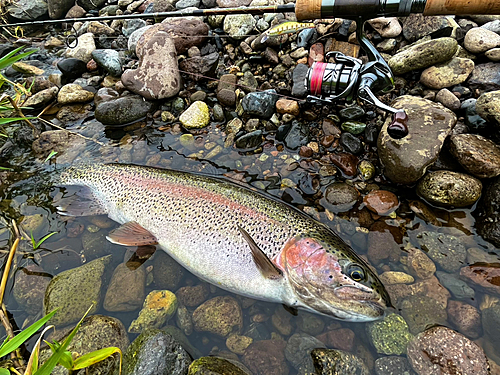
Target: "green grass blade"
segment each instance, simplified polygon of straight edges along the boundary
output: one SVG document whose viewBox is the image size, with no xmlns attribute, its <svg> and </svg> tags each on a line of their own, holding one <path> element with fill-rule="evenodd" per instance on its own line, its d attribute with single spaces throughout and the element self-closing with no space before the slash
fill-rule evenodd
<svg viewBox="0 0 500 375">
<path fill-rule="evenodd" d="M 57 234 L 57 232 L 52 232 L 46 235 L 36 243 L 34 243 L 34 250 L 38 249 L 41 244 L 50 237 L 55 234 Z"/>
<path fill-rule="evenodd" d="M 37 117 L 27 117 L 25 118 L 0 118 L 0 125 L 1 125 L 17 121 L 21 121 L 27 119 L 32 120 L 30 119 L 34 119 Z"/>
<path fill-rule="evenodd" d="M 33 50 L 25 52 L 15 56 L 13 56 L 23 48 L 24 47 L 20 47 L 12 51 L 0 59 L 0 69 L 3 69 L 20 60 L 36 52 L 36 50 Z"/>
<path fill-rule="evenodd" d="M 122 353 L 119 348 L 115 347 L 108 347 L 88 353 L 76 359 L 74 362 L 73 370 L 83 369 L 101 361 L 107 358 L 116 353 L 119 353 L 120 357 L 120 364 L 121 362 Z"/>
<path fill-rule="evenodd" d="M 59 362 L 66 349 L 75 336 L 83 321 L 90 311 L 93 306 L 92 304 L 79 322 L 71 332 L 66 339 L 60 346 L 42 366 L 38 370 L 34 375 L 50 375 L 52 371 Z"/>
<path fill-rule="evenodd" d="M 16 350 L 35 333 L 54 315 L 56 311 L 53 311 L 41 319 L 34 323 L 29 327 L 25 329 L 10 340 L 4 345 L 2 347 L 0 351 L 0 358 Z"/>
<path fill-rule="evenodd" d="M 4 368 L 0 368 L 0 375 L 10 375 L 10 371 L 8 369 Z"/>
</svg>

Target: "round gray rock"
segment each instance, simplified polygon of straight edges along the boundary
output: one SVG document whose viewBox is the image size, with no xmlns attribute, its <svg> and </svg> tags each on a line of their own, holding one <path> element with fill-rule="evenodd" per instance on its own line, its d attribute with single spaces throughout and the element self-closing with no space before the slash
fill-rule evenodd
<svg viewBox="0 0 500 375">
<path fill-rule="evenodd" d="M 481 27 L 477 27 L 469 30 L 466 34 L 464 41 L 464 45 L 466 49 L 473 53 L 478 54 L 485 52 L 490 49 L 500 46 L 500 36 L 494 32 Z"/>
<path fill-rule="evenodd" d="M 481 117 L 495 125 L 498 128 L 500 128 L 500 90 L 497 91 L 487 92 L 481 95 L 476 102 L 476 111 Z"/>
<path fill-rule="evenodd" d="M 471 59 L 455 57 L 446 63 L 430 67 L 423 71 L 419 81 L 431 89 L 441 89 L 447 87 L 454 86 L 465 82 L 474 69 L 474 63 Z"/>
<path fill-rule="evenodd" d="M 127 124 L 145 117 L 150 112 L 153 107 L 153 103 L 143 100 L 143 98 L 139 96 L 134 95 L 132 96 L 127 96 L 99 103 L 95 111 L 95 116 L 97 120 L 106 125 L 122 125 Z"/>
</svg>

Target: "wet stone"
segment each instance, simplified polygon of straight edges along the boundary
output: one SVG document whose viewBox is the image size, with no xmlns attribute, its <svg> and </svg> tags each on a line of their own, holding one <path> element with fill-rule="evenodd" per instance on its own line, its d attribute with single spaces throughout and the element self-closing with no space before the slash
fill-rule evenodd
<svg viewBox="0 0 500 375">
<path fill-rule="evenodd" d="M 292 150 L 295 150 L 302 146 L 309 144 L 309 127 L 308 125 L 298 121 L 293 121 L 290 129 L 284 140 L 285 146 Z"/>
<path fill-rule="evenodd" d="M 49 16 L 52 19 L 59 19 L 65 16 L 68 11 L 74 7 L 76 7 L 75 2 L 71 0 L 48 0 L 47 3 L 48 10 Z M 79 7 L 77 8 L 79 8 L 83 10 L 83 8 Z"/>
<path fill-rule="evenodd" d="M 305 333 L 312 335 L 316 335 L 322 332 L 325 325 L 324 321 L 317 315 L 304 312 L 300 312 L 296 319 L 296 323 L 298 328 Z"/>
<path fill-rule="evenodd" d="M 247 372 L 237 366 L 226 359 L 211 356 L 209 357 L 204 357 L 196 359 L 189 367 L 188 375 L 249 375 Z"/>
<path fill-rule="evenodd" d="M 245 113 L 252 116 L 256 116 L 268 119 L 273 115 L 278 97 L 275 90 L 268 90 L 260 92 L 253 92 L 246 95 L 242 100 L 241 104 Z"/>
<path fill-rule="evenodd" d="M 479 346 L 462 335 L 446 327 L 434 327 L 419 334 L 408 346 L 408 357 L 413 368 L 419 375 L 458 374 L 458 373 L 465 374 L 485 375 L 489 373 L 489 368 L 487 358 L 483 351 Z"/>
<path fill-rule="evenodd" d="M 433 261 L 422 251 L 418 249 L 412 248 L 408 250 L 407 263 L 408 268 L 411 274 L 415 275 L 418 279 L 427 279 L 433 276 L 436 271 L 436 267 Z"/>
<path fill-rule="evenodd" d="M 34 265 L 29 265 L 25 267 L 19 268 L 15 276 L 15 280 L 12 292 L 15 299 L 19 306 L 30 315 L 37 315 L 42 311 L 45 292 L 50 281 L 49 275 L 41 267 Z"/>
<path fill-rule="evenodd" d="M 319 340 L 307 334 L 301 333 L 296 333 L 288 339 L 284 353 L 286 358 L 299 373 L 314 373 L 314 365 L 310 354 L 313 349 L 318 348 L 323 348 L 324 344 Z"/>
<path fill-rule="evenodd" d="M 378 17 L 380 18 L 375 18 L 368 21 L 369 24 L 384 38 L 394 38 L 400 35 L 402 31 L 402 28 L 397 18 L 398 17 Z"/>
<path fill-rule="evenodd" d="M 157 251 L 154 256 L 153 263 L 154 261 L 153 272 L 153 278 L 155 286 L 159 289 L 176 290 L 184 274 L 183 268 L 179 264 L 163 251 Z"/>
<path fill-rule="evenodd" d="M 365 363 L 358 357 L 353 354 L 337 350 L 325 349 L 314 349 L 311 354 L 317 375 L 328 375 L 332 374 L 339 375 L 368 375 L 369 371 Z"/>
<path fill-rule="evenodd" d="M 343 132 L 341 135 L 340 139 L 340 143 L 346 151 L 356 155 L 361 153 L 363 150 L 363 146 L 361 140 L 354 135 L 348 132 Z"/>
<path fill-rule="evenodd" d="M 365 113 L 364 109 L 358 106 L 354 105 L 355 106 L 349 106 L 339 111 L 339 115 L 343 118 L 349 121 L 356 120 L 362 117 Z M 360 134 L 358 133 L 353 133 L 356 134 Z"/>
<path fill-rule="evenodd" d="M 333 329 L 326 332 L 320 335 L 316 336 L 316 338 L 323 342 L 327 347 L 335 349 L 343 350 L 349 352 L 353 351 L 356 337 L 354 332 L 347 328 L 341 328 L 339 329 Z"/>
<path fill-rule="evenodd" d="M 452 293 L 455 298 L 460 299 L 470 300 L 474 299 L 475 295 L 474 289 L 468 286 L 466 282 L 460 279 L 454 274 L 447 273 L 442 271 L 437 271 L 436 274 L 441 284 L 445 287 Z"/>
<path fill-rule="evenodd" d="M 459 134 L 450 137 L 450 152 L 468 172 L 479 178 L 491 178 L 500 175 L 500 147 L 490 140 L 476 134 Z"/>
<path fill-rule="evenodd" d="M 241 355 L 243 355 L 248 346 L 253 342 L 253 339 L 247 336 L 244 336 L 235 334 L 228 337 L 226 341 L 226 345 L 229 350 L 234 353 Z"/>
<path fill-rule="evenodd" d="M 397 109 L 405 109 L 409 119 L 409 133 L 405 138 L 395 139 L 389 136 L 387 129 L 392 120 L 390 115 L 386 120 L 378 137 L 378 149 L 380 160 L 385 169 L 384 175 L 395 183 L 412 184 L 419 180 L 424 174 L 427 168 L 436 161 L 445 139 L 450 133 L 457 120 L 455 114 L 441 105 L 425 99 L 409 96 L 401 96 L 390 104 Z"/>
<path fill-rule="evenodd" d="M 297 40 L 297 46 L 299 47 L 303 47 L 305 48 L 312 44 L 317 38 L 317 31 L 313 28 L 309 28 L 311 29 L 306 29 L 299 32 Z"/>
<path fill-rule="evenodd" d="M 217 65 L 219 58 L 219 54 L 216 52 L 214 52 L 209 54 L 201 56 L 196 56 L 185 59 L 180 61 L 179 66 L 180 70 L 188 73 L 185 74 L 190 74 L 192 78 L 196 81 L 203 80 L 207 77 L 214 76 Z"/>
<path fill-rule="evenodd" d="M 486 337 L 497 347 L 500 345 L 500 304 L 496 304 L 483 310 L 482 311 L 482 326 Z"/>
<path fill-rule="evenodd" d="M 97 120 L 106 125 L 124 125 L 144 118 L 153 108 L 154 104 L 148 101 L 143 100 L 142 96 L 134 95 L 130 95 L 99 103 L 96 108 L 95 112 L 95 116 Z"/>
<path fill-rule="evenodd" d="M 395 356 L 388 356 L 379 358 L 375 361 L 375 365 L 374 369 L 376 375 L 412 375 L 413 373 L 411 369 L 411 366 L 407 358 Z"/>
<path fill-rule="evenodd" d="M 125 263 L 121 263 L 115 270 L 111 278 L 111 280 L 106 292 L 103 304 L 104 309 L 108 311 L 133 311 L 141 307 L 144 300 L 145 294 L 146 274 L 143 266 L 131 271 Z"/>
<path fill-rule="evenodd" d="M 362 199 L 368 209 L 373 212 L 379 215 L 388 215 L 396 210 L 399 206 L 399 201 L 396 195 L 390 191 L 384 190 L 373 190 Z"/>
<path fill-rule="evenodd" d="M 368 324 L 366 330 L 371 343 L 379 354 L 392 355 L 401 355 L 406 353 L 406 347 L 409 341 L 414 337 L 410 334 L 408 326 L 404 319 L 400 315 L 394 314 L 390 314 L 382 320 Z"/>
<path fill-rule="evenodd" d="M 256 148 L 260 146 L 262 142 L 262 130 L 255 130 L 255 131 L 245 134 L 238 138 L 235 143 L 236 147 L 242 149 L 252 149 Z"/>
<path fill-rule="evenodd" d="M 236 300 L 229 296 L 220 296 L 211 299 L 199 306 L 193 313 L 193 320 L 195 331 L 210 332 L 219 336 L 226 337 L 233 333 L 239 333 L 241 330 L 243 325 L 241 308 Z"/>
<path fill-rule="evenodd" d="M 289 312 L 279 306 L 271 317 L 271 321 L 275 329 L 281 334 L 285 336 L 290 335 L 293 329 L 292 322 L 292 316 Z"/>
<path fill-rule="evenodd" d="M 343 130 L 350 133 L 354 135 L 358 135 L 364 132 L 366 128 L 366 124 L 361 122 L 353 121 L 347 121 L 341 124 L 342 131 Z"/>
<path fill-rule="evenodd" d="M 105 231 L 90 231 L 88 225 L 81 237 L 84 255 L 85 255 L 86 259 L 95 259 L 107 255 L 110 251 L 112 244 L 106 239 L 106 235 Z"/>
<path fill-rule="evenodd" d="M 478 208 L 476 227 L 478 232 L 483 238 L 499 247 L 500 245 L 500 219 L 498 216 L 498 211 L 500 208 L 500 177 L 496 177 L 486 186 Z"/>
<path fill-rule="evenodd" d="M 301 98 L 306 96 L 308 92 L 305 83 L 304 84 L 309 68 L 306 64 L 297 64 L 293 71 L 292 78 L 293 82 L 292 91 L 292 96 Z"/>
<path fill-rule="evenodd" d="M 131 333 L 139 333 L 148 328 L 158 328 L 162 326 L 175 314 L 178 304 L 175 294 L 167 290 L 156 290 L 149 293 L 144 302 L 143 307 L 139 313 L 139 317 L 132 322 L 128 330 Z"/>
<path fill-rule="evenodd" d="M 244 364 L 248 367 L 253 374 L 260 375 L 286 375 L 289 371 L 285 358 L 284 352 L 286 344 L 286 341 L 276 340 L 265 340 L 252 343 L 245 352 L 242 359 Z"/>
<path fill-rule="evenodd" d="M 176 293 L 179 300 L 182 304 L 188 307 L 194 307 L 198 306 L 206 300 L 209 294 L 209 288 L 206 283 L 202 283 L 194 286 L 189 286 L 181 287 Z"/>
<path fill-rule="evenodd" d="M 457 272 L 466 262 L 466 257 L 467 255 L 465 247 L 458 237 L 435 232 L 424 231 L 417 236 L 417 240 L 422 249 L 447 272 Z"/>
<path fill-rule="evenodd" d="M 105 50 L 94 50 L 92 53 L 92 57 L 98 65 L 104 69 L 110 74 L 115 77 L 119 77 L 122 73 L 122 64 L 119 55 L 118 51 L 107 49 Z"/>
<path fill-rule="evenodd" d="M 349 211 L 357 202 L 359 198 L 359 192 L 353 186 L 343 182 L 335 182 L 327 186 L 324 194 L 324 198 L 321 200 L 321 204 L 326 208 L 332 212 L 336 213 Z"/>
<path fill-rule="evenodd" d="M 84 355 L 95 351 L 110 347 L 118 347 L 123 353 L 129 345 L 129 339 L 123 323 L 119 320 L 115 318 L 102 315 L 92 315 L 85 318 L 73 339 L 66 349 L 71 352 L 76 352 L 80 355 Z M 75 371 L 74 374 L 87 374 L 92 375 L 111 374 L 119 371 L 119 357 L 114 355 L 83 370 Z M 52 338 L 62 343 L 70 334 L 67 330 L 61 330 Z M 41 350 L 40 359 L 42 364 L 53 352 L 47 348 Z M 55 368 L 52 374 L 59 375 L 69 374 L 67 370 L 60 365 Z"/>
<path fill-rule="evenodd" d="M 149 329 L 140 334 L 127 349 L 124 354 L 123 365 L 123 373 L 129 375 L 186 375 L 191 361 L 190 356 L 172 336 L 157 329 Z"/>
<path fill-rule="evenodd" d="M 179 118 L 179 120 L 186 129 L 197 129 L 202 128 L 208 125 L 210 121 L 210 117 L 209 110 L 207 104 L 201 101 L 196 101 L 187 108 L 185 112 L 183 112 Z"/>
<path fill-rule="evenodd" d="M 464 207 L 471 206 L 480 198 L 482 189 L 482 183 L 477 179 L 471 176 L 461 173 L 443 170 L 428 173 L 424 178 L 420 180 L 417 186 L 417 193 L 427 201 L 438 206 L 449 207 Z"/>
<path fill-rule="evenodd" d="M 491 294 L 500 295 L 500 268 L 494 266 L 498 265 L 493 263 L 493 266 L 483 265 L 482 263 L 478 263 L 460 269 L 460 277 L 476 288 L 481 289 Z"/>
<path fill-rule="evenodd" d="M 80 320 L 90 306 L 94 306 L 90 311 L 90 315 L 99 309 L 102 294 L 101 289 L 106 270 L 113 256 L 109 255 L 84 264 L 79 267 L 62 272 L 53 278 L 50 282 L 46 290 L 44 300 L 44 315 L 58 308 L 57 312 L 51 319 L 51 324 L 58 326 L 63 326 Z"/>
<path fill-rule="evenodd" d="M 407 322 L 410 332 L 415 335 L 423 331 L 428 327 L 434 325 L 442 325 L 446 324 L 447 318 L 446 308 L 439 304 L 439 302 L 430 297 L 422 295 L 413 295 L 415 296 L 410 296 L 403 300 L 401 304 L 401 313 L 405 321 Z"/>
<path fill-rule="evenodd" d="M 458 331 L 470 338 L 473 339 L 479 338 L 482 334 L 481 329 L 481 316 L 478 310 L 473 305 L 458 301 L 450 300 L 448 304 L 447 311 L 450 322 L 454 324 Z"/>
<path fill-rule="evenodd" d="M 414 282 L 415 281 L 413 277 L 403 272 L 395 271 L 387 271 L 378 276 L 384 285 L 401 284 L 410 284 Z"/>
<path fill-rule="evenodd" d="M 459 109 L 461 105 L 459 98 L 455 95 L 449 90 L 445 88 L 439 91 L 436 95 L 436 101 L 442 104 L 449 109 L 454 111 Z"/>
</svg>

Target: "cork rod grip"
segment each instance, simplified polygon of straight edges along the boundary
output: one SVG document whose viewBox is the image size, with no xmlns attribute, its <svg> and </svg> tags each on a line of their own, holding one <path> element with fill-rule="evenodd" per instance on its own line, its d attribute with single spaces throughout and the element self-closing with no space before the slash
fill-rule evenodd
<svg viewBox="0 0 500 375">
<path fill-rule="evenodd" d="M 321 11 L 322 4 L 322 0 L 296 0 L 295 13 L 297 20 L 309 20 L 320 19 L 322 18 Z"/>
<path fill-rule="evenodd" d="M 470 14 L 477 15 L 500 15 L 500 0 L 427 0 L 424 12 L 424 15 L 466 15 Z"/>
</svg>

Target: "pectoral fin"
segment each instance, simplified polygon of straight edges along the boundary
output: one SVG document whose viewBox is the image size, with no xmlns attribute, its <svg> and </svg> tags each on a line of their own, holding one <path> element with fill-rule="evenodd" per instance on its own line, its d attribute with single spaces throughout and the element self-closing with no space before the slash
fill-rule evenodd
<svg viewBox="0 0 500 375">
<path fill-rule="evenodd" d="M 242 228 L 238 224 L 238 228 L 243 237 L 249 245 L 255 263 L 260 271 L 264 277 L 271 279 L 279 279 L 283 277 L 282 271 L 276 267 L 266 255 L 258 246 L 247 232 Z"/>
<path fill-rule="evenodd" d="M 111 242 L 119 245 L 128 246 L 140 246 L 155 245 L 159 243 L 155 236 L 141 226 L 135 222 L 128 222 L 110 232 L 106 238 Z"/>
</svg>

